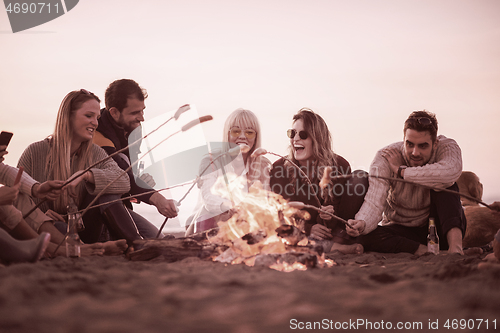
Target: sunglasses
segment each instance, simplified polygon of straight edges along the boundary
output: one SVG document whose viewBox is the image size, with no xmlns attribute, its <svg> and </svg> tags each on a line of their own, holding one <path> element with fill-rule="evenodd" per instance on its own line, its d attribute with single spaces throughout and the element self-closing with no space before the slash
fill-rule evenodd
<svg viewBox="0 0 500 333">
<path fill-rule="evenodd" d="M 88 95 L 95 96 L 93 93 L 85 89 L 80 89 L 80 92 L 85 94 Z"/>
<path fill-rule="evenodd" d="M 238 127 L 232 127 L 229 132 L 232 137 L 236 138 L 240 136 L 242 132 L 242 130 Z M 252 129 L 245 129 L 244 132 L 244 134 L 247 139 L 254 139 L 256 136 L 256 131 Z"/>
<path fill-rule="evenodd" d="M 298 132 L 294 129 L 290 129 L 288 130 L 287 131 L 287 136 L 291 139 L 292 139 L 296 136 L 297 132 L 300 138 L 300 139 L 305 140 L 308 138 L 309 134 L 305 131 L 300 131 Z"/>
<path fill-rule="evenodd" d="M 430 119 L 426 117 L 412 117 L 412 118 L 407 119 L 408 123 L 413 123 L 414 125 L 417 121 L 420 125 L 425 126 L 430 126 L 434 127 L 433 123 L 432 123 L 431 119 Z"/>
</svg>

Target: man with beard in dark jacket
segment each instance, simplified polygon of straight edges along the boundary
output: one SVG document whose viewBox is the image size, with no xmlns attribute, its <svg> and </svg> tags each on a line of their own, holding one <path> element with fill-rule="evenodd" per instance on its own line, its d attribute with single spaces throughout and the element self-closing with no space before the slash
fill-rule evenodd
<svg viewBox="0 0 500 333">
<path fill-rule="evenodd" d="M 93 139 L 95 143 L 103 148 L 109 155 L 127 146 L 130 133 L 139 126 L 144 119 L 145 100 L 148 96 L 146 90 L 141 88 L 134 80 L 126 79 L 122 79 L 112 82 L 105 91 L 105 104 L 106 108 L 102 109 L 98 127 Z M 136 198 L 141 201 L 156 207 L 159 213 L 168 218 L 177 217 L 177 209 L 174 200 L 167 199 L 158 192 L 146 193 L 154 190 L 148 185 L 155 186 L 151 176 L 144 174 L 140 179 L 136 179 L 131 168 L 128 173 L 130 179 L 131 189 L 129 195 L 147 193 Z M 124 203 L 128 207 L 140 233 L 145 238 L 155 238 L 158 230 L 154 225 L 138 214 L 132 211 L 132 205 L 128 199 Z M 119 166 L 124 170 L 131 165 L 131 155 L 135 162 L 139 153 L 139 143 L 113 157 Z"/>
</svg>

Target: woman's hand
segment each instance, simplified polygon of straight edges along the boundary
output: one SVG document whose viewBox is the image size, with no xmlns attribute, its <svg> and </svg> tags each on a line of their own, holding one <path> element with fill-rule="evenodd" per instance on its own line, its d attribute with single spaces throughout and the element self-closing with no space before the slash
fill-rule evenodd
<svg viewBox="0 0 500 333">
<path fill-rule="evenodd" d="M 328 212 L 332 214 L 334 214 L 334 209 L 332 205 L 327 205 L 329 206 L 321 206 L 320 209 L 324 211 Z M 333 217 L 329 214 L 323 212 L 319 212 L 319 217 L 324 220 L 331 220 L 332 218 Z"/>
<path fill-rule="evenodd" d="M 34 197 L 41 199 L 47 199 L 53 201 L 57 199 L 61 195 L 62 191 L 62 186 L 64 182 L 57 180 L 47 181 L 41 184 L 35 184 L 32 189 L 32 193 Z"/>
<path fill-rule="evenodd" d="M 7 146 L 6 145 L 2 145 L 1 147 L 0 145 L 0 163 L 4 161 L 4 157 L 3 156 L 9 153 L 6 150 Z"/>
<path fill-rule="evenodd" d="M 348 223 L 351 227 L 352 228 L 347 227 L 346 230 L 347 234 L 353 237 L 358 237 L 365 229 L 366 225 L 365 221 L 361 220 L 354 220 L 350 219 L 349 218 Z"/>
<path fill-rule="evenodd" d="M 320 224 L 316 224 L 312 226 L 310 236 L 311 236 L 317 239 L 325 240 L 329 240 L 333 238 L 331 233 L 331 229 L 327 228 L 327 227 Z"/>
<path fill-rule="evenodd" d="M 171 199 L 167 199 L 162 195 L 158 192 L 155 192 L 149 199 L 152 204 L 156 207 L 159 213 L 168 218 L 173 218 L 177 216 L 178 209 L 175 201 Z"/>
<path fill-rule="evenodd" d="M 0 205 L 12 205 L 15 200 L 17 199 L 19 191 L 20 183 L 17 184 L 10 187 L 8 186 L 4 186 L 0 187 Z"/>
<path fill-rule="evenodd" d="M 56 221 L 65 221 L 64 217 L 54 211 L 49 209 L 44 213 L 53 220 Z"/>
<path fill-rule="evenodd" d="M 77 186 L 83 181 L 90 181 L 90 177 L 89 175 L 90 171 L 85 172 L 81 171 L 77 171 L 68 179 L 72 179 L 73 177 L 77 177 L 74 179 L 64 187 L 64 189 L 68 195 L 72 197 L 73 198 L 77 198 Z"/>
<path fill-rule="evenodd" d="M 221 203 L 220 207 L 222 212 L 224 212 L 219 216 L 221 220 L 222 221 L 226 221 L 230 219 L 237 211 L 236 209 L 232 207 L 232 203 L 228 201 L 224 201 L 226 202 Z"/>
<path fill-rule="evenodd" d="M 151 175 L 147 173 L 143 173 L 139 178 L 143 181 L 148 185 L 151 187 L 153 187 L 157 184 L 156 183 Z"/>
<path fill-rule="evenodd" d="M 491 208 L 499 212 L 500 212 L 500 201 L 497 201 L 491 204 L 490 205 Z"/>
</svg>

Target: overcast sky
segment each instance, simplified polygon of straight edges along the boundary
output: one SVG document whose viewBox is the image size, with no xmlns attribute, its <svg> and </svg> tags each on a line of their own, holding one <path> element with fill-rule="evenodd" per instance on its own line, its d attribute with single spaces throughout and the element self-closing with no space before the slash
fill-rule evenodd
<svg viewBox="0 0 500 333">
<path fill-rule="evenodd" d="M 498 126 L 500 122 L 500 0 L 434 0 L 300 1 L 252 0 L 172 1 L 84 0 L 68 13 L 50 22 L 13 35 L 5 9 L 0 9 L 0 94 L 2 121 L 1 129 L 15 132 L 5 163 L 14 165 L 27 144 L 43 139 L 52 132 L 60 102 L 69 91 L 86 87 L 103 99 L 105 89 L 112 80 L 131 77 L 148 90 L 146 117 L 151 119 L 186 103 L 195 104 L 200 115 L 211 114 L 215 119 L 203 127 L 207 140 L 221 140 L 223 122 L 229 113 L 241 106 L 254 111 L 261 121 L 264 148 L 285 155 L 288 142 L 286 133 L 294 113 L 303 107 L 309 107 L 324 117 L 332 133 L 334 150 L 347 159 L 353 168 L 367 169 L 376 151 L 383 146 L 402 139 L 403 122 L 413 110 L 426 109 L 437 114 L 439 133 L 455 139 L 462 148 L 464 170 L 476 171 L 484 184 L 484 201 L 500 200 L 500 136 Z"/>
</svg>

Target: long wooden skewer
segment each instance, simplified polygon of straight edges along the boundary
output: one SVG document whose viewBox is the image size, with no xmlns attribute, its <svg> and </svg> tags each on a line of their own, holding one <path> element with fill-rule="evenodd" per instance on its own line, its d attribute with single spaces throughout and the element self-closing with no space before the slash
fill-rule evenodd
<svg viewBox="0 0 500 333">
<path fill-rule="evenodd" d="M 494 210 L 491 206 L 478 199 L 462 193 L 455 191 L 422 184 L 417 183 L 400 178 L 388 177 L 363 173 L 362 177 L 367 177 L 378 178 L 386 180 L 402 182 L 429 189 L 437 191 L 441 191 L 459 195 L 481 204 L 490 209 Z M 268 154 L 274 155 L 286 159 L 301 171 L 305 176 L 310 185 L 309 179 L 302 170 L 289 159 L 285 157 L 275 153 L 267 151 L 263 148 L 258 148 L 252 155 L 254 157 L 261 155 Z M 327 178 L 334 179 L 346 179 L 351 178 L 354 176 L 352 173 L 348 175 L 340 175 Z M 327 173 L 328 168 L 325 169 L 325 174 Z M 334 215 L 336 218 L 340 219 L 338 216 Z M 328 211 L 324 213 L 330 214 Z M 360 177 L 359 174 L 355 176 Z M 345 224 L 350 226 L 348 223 Z M 313 209 L 313 207 L 308 207 Z M 325 178 L 325 176 L 322 177 Z"/>
<path fill-rule="evenodd" d="M 134 195 L 130 195 L 125 197 L 123 197 L 103 203 L 94 205 L 88 208 L 92 209 L 107 205 L 114 203 L 132 199 L 140 196 L 154 193 L 172 189 L 179 187 L 185 186 L 194 183 L 191 181 L 165 188 L 156 190 L 157 189 L 153 190 Z M 85 210 L 83 209 L 80 210 L 75 213 L 81 213 Z M 60 216 L 64 217 L 68 215 L 67 214 L 63 214 Z"/>
<path fill-rule="evenodd" d="M 150 149 L 139 158 L 135 161 L 116 178 L 111 182 L 106 185 L 102 191 L 95 196 L 95 197 L 83 212 L 82 216 L 86 213 L 91 205 L 95 203 L 99 197 L 103 195 L 108 188 L 129 171 L 133 167 L 144 157 L 161 144 L 173 136 L 181 132 L 186 131 L 196 125 L 214 119 L 209 115 L 207 116 L 203 116 L 190 122 L 182 127 L 179 131 L 175 132 L 164 139 Z"/>
<path fill-rule="evenodd" d="M 288 206 L 296 208 L 299 209 L 308 208 L 313 209 L 321 213 L 324 213 L 329 215 L 333 218 L 343 223 L 350 228 L 352 228 L 352 226 L 344 219 L 332 213 L 314 206 L 312 205 L 305 204 L 301 202 L 295 201 L 290 201 L 292 202 L 288 202 Z"/>
<path fill-rule="evenodd" d="M 86 214 L 91 207 L 105 192 L 105 191 L 119 179 L 133 168 L 142 158 L 148 154 L 154 149 L 169 139 L 173 136 L 181 132 L 184 132 L 197 125 L 213 119 L 213 116 L 204 116 L 197 119 L 192 120 L 185 125 L 178 131 L 168 136 L 150 149 L 146 152 L 119 175 L 112 181 L 102 189 L 102 191 L 97 194 L 94 198 L 82 212 L 82 217 Z M 64 242 L 68 236 L 68 234 L 66 234 L 63 239 L 56 248 L 54 254 Z"/>
<path fill-rule="evenodd" d="M 113 157 L 135 145 L 150 135 L 154 133 L 173 119 L 178 119 L 181 114 L 189 110 L 190 106 L 187 104 L 180 107 L 175 114 L 163 123 L 153 130 L 125 147 L 118 150 L 104 158 L 96 162 L 85 169 L 80 173 L 71 177 L 62 184 L 61 188 L 72 182 L 74 180 L 87 172 L 97 165 Z M 23 219 L 25 219 L 38 208 L 47 200 L 43 199 L 23 216 Z"/>
<path fill-rule="evenodd" d="M 238 146 L 237 146 L 218 156 L 212 160 L 210 162 L 204 169 L 200 174 L 201 175 L 197 177 L 188 190 L 181 199 L 177 202 L 177 206 L 180 206 L 181 203 L 187 196 L 198 182 L 201 176 L 207 171 L 210 166 L 215 165 L 215 161 L 216 161 L 223 156 L 229 155 L 238 154 L 242 147 Z M 159 229 L 159 230 L 156 236 L 157 239 L 160 235 L 164 227 L 168 220 L 167 216 Z"/>
<path fill-rule="evenodd" d="M 445 192 L 458 195 L 466 198 L 476 202 L 483 205 L 488 208 L 494 210 L 491 206 L 478 199 L 468 195 L 452 190 L 444 188 L 440 188 L 433 186 L 421 184 L 401 178 L 389 177 L 382 176 L 370 174 L 366 174 L 368 177 L 375 178 L 406 183 L 432 190 Z M 354 177 L 353 173 L 348 175 L 342 175 L 330 177 L 333 179 L 346 179 Z M 365 174 L 360 176 L 356 174 L 356 177 L 366 177 Z"/>
<path fill-rule="evenodd" d="M 256 157 L 261 155 L 268 154 L 276 156 L 284 159 L 293 165 L 303 176 L 309 185 L 312 186 L 312 183 L 310 179 L 304 171 L 296 164 L 290 159 L 288 157 L 280 155 L 276 153 L 267 151 L 263 148 L 258 148 L 252 153 L 252 157 Z M 311 205 L 307 205 L 309 209 L 310 208 L 316 209 L 315 208 L 321 209 L 319 208 L 323 205 L 321 205 L 321 203 L 316 195 L 314 195 L 315 201 L 317 207 Z M 321 223 L 325 226 L 326 226 L 326 221 L 325 223 Z M 330 214 L 332 213 L 330 213 L 325 211 L 321 211 Z M 339 218 L 338 216 L 334 215 L 334 217 Z"/>
<path fill-rule="evenodd" d="M 91 207 L 98 199 L 98 198 L 104 194 L 107 189 L 119 179 L 123 176 L 133 167 L 144 157 L 148 154 L 154 149 L 173 136 L 181 132 L 184 132 L 195 126 L 204 122 L 209 121 L 213 119 L 213 117 L 209 115 L 203 116 L 189 122 L 180 129 L 179 131 L 175 132 L 164 139 L 150 149 L 139 158 L 135 161 L 116 178 L 105 186 L 94 198 L 89 204 L 82 212 L 82 217 Z M 62 241 L 59 244 L 54 252 L 55 253 L 58 249 L 65 241 L 68 235 L 66 234 Z"/>
</svg>

